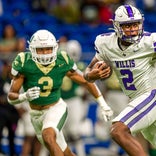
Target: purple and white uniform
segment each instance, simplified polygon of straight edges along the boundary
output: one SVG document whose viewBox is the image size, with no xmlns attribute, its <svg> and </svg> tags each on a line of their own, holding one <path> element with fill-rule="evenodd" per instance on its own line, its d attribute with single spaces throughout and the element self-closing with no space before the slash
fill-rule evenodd
<svg viewBox="0 0 156 156">
<path fill-rule="evenodd" d="M 100 61 L 104 60 L 110 62 L 116 74 L 122 89 L 125 94 L 130 98 L 130 102 L 126 108 L 116 117 L 113 120 L 113 122 L 120 121 L 126 124 L 130 129 L 132 133 L 139 131 L 141 131 L 145 137 L 153 144 L 156 145 L 156 114 L 156 71 L 155 67 L 156 55 L 156 33 L 152 33 L 144 32 L 143 36 L 139 42 L 131 45 L 123 50 L 120 49 L 118 43 L 118 38 L 114 31 L 111 33 L 102 34 L 97 36 L 95 41 L 96 53 L 95 57 Z"/>
</svg>

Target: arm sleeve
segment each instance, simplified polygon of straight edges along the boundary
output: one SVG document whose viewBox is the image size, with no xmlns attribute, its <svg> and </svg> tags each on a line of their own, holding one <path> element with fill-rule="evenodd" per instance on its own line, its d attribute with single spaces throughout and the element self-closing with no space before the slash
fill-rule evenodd
<svg viewBox="0 0 156 156">
<path fill-rule="evenodd" d="M 22 68 L 24 64 L 24 53 L 22 52 L 23 53 L 19 53 L 15 58 L 12 63 L 11 75 L 12 74 L 14 76 L 18 75 L 17 74 L 22 72 Z"/>
</svg>

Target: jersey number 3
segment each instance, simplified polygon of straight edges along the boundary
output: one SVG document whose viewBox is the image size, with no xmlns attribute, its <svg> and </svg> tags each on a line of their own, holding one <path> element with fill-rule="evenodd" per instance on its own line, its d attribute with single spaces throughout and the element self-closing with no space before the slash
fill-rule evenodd
<svg viewBox="0 0 156 156">
<path fill-rule="evenodd" d="M 45 92 L 41 92 L 40 95 L 40 96 L 45 97 L 47 97 L 51 92 L 53 85 L 53 80 L 49 77 L 41 77 L 38 82 L 40 84 L 44 84 L 43 89 Z M 46 85 L 45 86 L 45 84 L 46 84 Z"/>
<path fill-rule="evenodd" d="M 122 79 L 125 89 L 126 87 L 126 90 L 136 90 L 136 88 L 134 84 L 132 84 L 133 82 L 133 73 L 128 69 L 124 70 L 120 70 L 121 75 L 126 76 L 128 76 L 123 78 Z"/>
</svg>

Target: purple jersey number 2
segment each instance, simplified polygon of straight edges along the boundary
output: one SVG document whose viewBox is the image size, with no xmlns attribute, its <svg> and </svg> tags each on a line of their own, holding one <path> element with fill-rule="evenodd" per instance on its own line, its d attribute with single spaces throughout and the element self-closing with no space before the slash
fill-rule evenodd
<svg viewBox="0 0 156 156">
<path fill-rule="evenodd" d="M 136 88 L 134 84 L 132 84 L 133 82 L 133 73 L 128 69 L 123 69 L 125 70 L 120 70 L 121 75 L 126 76 L 127 74 L 127 77 L 123 78 L 122 79 L 124 85 L 127 91 L 128 90 L 136 90 Z"/>
</svg>

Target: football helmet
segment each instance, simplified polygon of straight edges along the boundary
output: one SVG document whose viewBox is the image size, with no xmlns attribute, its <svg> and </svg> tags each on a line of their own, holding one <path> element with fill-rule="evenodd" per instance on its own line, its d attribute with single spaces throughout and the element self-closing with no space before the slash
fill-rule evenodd
<svg viewBox="0 0 156 156">
<path fill-rule="evenodd" d="M 52 33 L 46 30 L 38 30 L 38 31 L 34 33 L 30 39 L 30 41 L 28 41 L 29 45 L 29 50 L 31 51 L 32 55 L 33 62 L 34 61 L 38 63 L 43 65 L 47 65 L 52 63 L 56 60 L 57 56 L 58 43 L 57 43 L 56 39 Z M 37 54 L 36 49 L 37 48 L 45 48 L 47 47 L 51 47 L 52 49 L 52 53 L 50 54 Z"/>
<path fill-rule="evenodd" d="M 130 5 L 124 5 L 120 6 L 115 12 L 115 15 L 113 21 L 112 19 L 113 23 L 114 29 L 117 34 L 117 35 L 121 40 L 131 43 L 135 43 L 139 41 L 142 37 L 143 31 L 143 20 L 144 20 L 143 16 L 138 9 Z M 123 30 L 121 26 L 122 25 L 130 23 L 131 25 L 131 23 L 135 23 L 137 22 L 139 23 L 138 34 L 137 36 L 126 36 L 124 31 Z"/>
<path fill-rule="evenodd" d="M 80 60 L 82 53 L 82 49 L 80 43 L 76 40 L 70 40 L 67 42 L 66 49 L 66 50 L 70 57 L 76 62 L 78 62 Z"/>
</svg>

